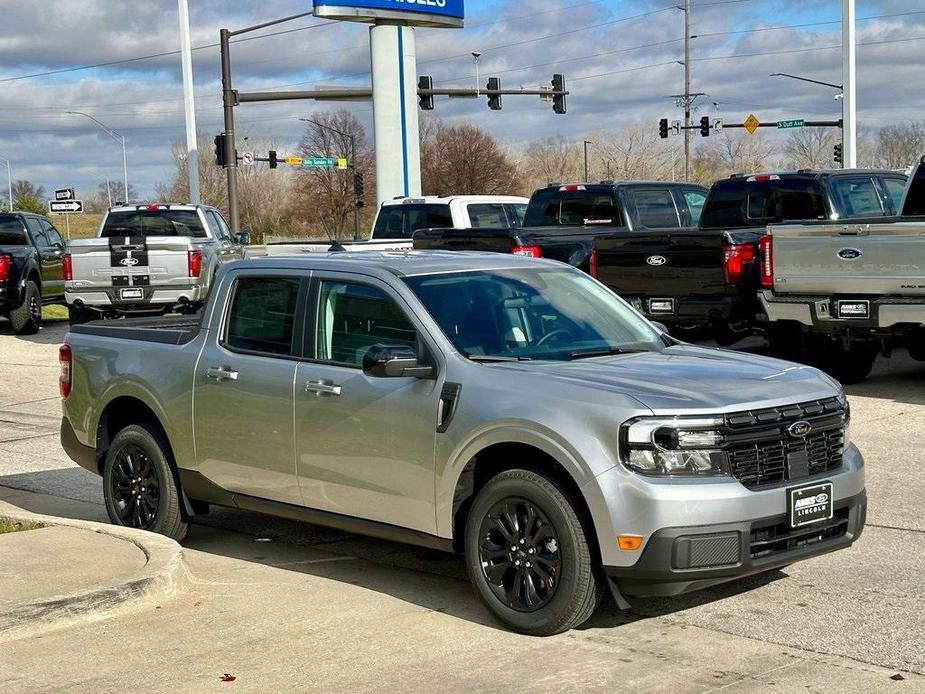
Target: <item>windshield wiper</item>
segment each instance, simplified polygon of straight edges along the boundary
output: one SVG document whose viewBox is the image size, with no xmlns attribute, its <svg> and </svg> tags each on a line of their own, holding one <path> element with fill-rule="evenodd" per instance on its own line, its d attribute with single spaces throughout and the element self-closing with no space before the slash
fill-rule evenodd
<svg viewBox="0 0 925 694">
<path fill-rule="evenodd" d="M 603 356 L 637 353 L 647 351 L 640 349 L 631 349 L 616 347 L 601 347 L 575 351 L 569 353 L 570 360 Z"/>
<path fill-rule="evenodd" d="M 512 362 L 531 361 L 531 357 L 515 356 L 489 355 L 470 355 L 466 358 L 474 362 L 482 363 L 505 362 Z"/>
</svg>

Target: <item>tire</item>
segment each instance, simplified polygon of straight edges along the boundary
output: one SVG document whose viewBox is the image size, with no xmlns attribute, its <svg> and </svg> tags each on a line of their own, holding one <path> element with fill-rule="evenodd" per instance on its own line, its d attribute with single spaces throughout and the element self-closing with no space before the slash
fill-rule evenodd
<svg viewBox="0 0 925 694">
<path fill-rule="evenodd" d="M 818 364 L 820 368 L 844 385 L 852 385 L 863 381 L 869 376 L 879 351 L 870 345 L 857 344 L 848 349 L 839 345 L 830 347 L 824 354 L 824 358 Z"/>
<path fill-rule="evenodd" d="M 477 495 L 466 521 L 465 540 L 466 563 L 470 579 L 481 599 L 496 618 L 514 631 L 535 636 L 555 635 L 581 625 L 592 615 L 602 599 L 605 585 L 594 562 L 585 531 L 572 503 L 564 491 L 548 477 L 530 470 L 516 469 L 501 473 L 487 482 Z M 529 575 L 529 584 L 522 578 Z"/>
<path fill-rule="evenodd" d="M 28 280 L 25 284 L 23 294 L 23 300 L 20 306 L 10 312 L 10 319 L 15 335 L 33 335 L 37 333 L 41 326 L 42 299 L 40 289 L 34 281 Z"/>
<path fill-rule="evenodd" d="M 157 431 L 147 423 L 127 426 L 115 436 L 107 453 L 103 468 L 103 487 L 105 506 L 111 522 L 116 525 L 139 528 L 164 535 L 178 541 L 184 539 L 189 526 L 182 513 L 182 501 L 168 456 L 168 448 Z"/>
<path fill-rule="evenodd" d="M 72 305 L 68 305 L 68 317 L 70 325 L 79 325 L 96 319 L 100 316 L 96 312 L 85 308 L 78 308 Z"/>
</svg>

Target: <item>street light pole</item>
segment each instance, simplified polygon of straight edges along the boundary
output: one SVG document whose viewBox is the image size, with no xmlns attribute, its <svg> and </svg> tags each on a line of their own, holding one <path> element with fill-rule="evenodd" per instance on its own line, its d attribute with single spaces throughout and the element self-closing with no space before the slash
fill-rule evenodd
<svg viewBox="0 0 925 694">
<path fill-rule="evenodd" d="M 588 140 L 584 140 L 584 181 L 589 183 L 590 179 L 589 173 L 588 152 L 588 145 L 592 143 Z"/>
<path fill-rule="evenodd" d="M 178 0 L 182 73 L 184 94 L 185 120 L 187 143 L 187 166 L 190 196 L 190 202 L 194 204 L 201 204 L 197 132 L 196 125 L 192 62 L 188 0 Z"/>
<path fill-rule="evenodd" d="M 117 141 L 121 141 L 122 150 L 123 166 L 124 203 L 128 205 L 129 199 L 128 190 L 127 167 L 127 163 L 125 139 L 124 135 L 118 133 L 101 122 L 91 115 L 84 112 L 76 111 L 67 111 L 66 114 L 77 115 L 81 115 L 88 118 L 98 125 L 105 132 L 111 137 Z"/>
<path fill-rule="evenodd" d="M 13 210 L 12 180 L 11 177 L 11 165 L 9 160 L 0 158 L 0 162 L 1 161 L 5 162 L 7 168 L 8 174 L 8 184 L 9 206 L 9 211 L 12 212 Z"/>
<path fill-rule="evenodd" d="M 349 138 L 351 154 L 350 155 L 349 169 L 352 170 L 355 178 L 357 174 L 356 163 L 356 139 L 354 134 L 344 132 L 332 127 L 308 118 L 300 118 L 301 121 L 310 123 L 320 128 L 325 129 L 342 136 Z M 359 240 L 359 213 L 356 199 L 354 199 L 353 209 L 354 223 L 354 240 Z"/>
<path fill-rule="evenodd" d="M 845 92 L 843 85 L 828 82 L 799 76 L 787 73 L 772 73 L 768 76 L 775 77 L 783 77 L 829 87 L 840 91 L 844 102 Z M 843 154 L 842 155 L 843 168 L 853 168 L 854 164 L 849 166 L 845 153 L 846 132 L 847 121 L 844 117 L 844 111 L 841 125 Z M 839 95 L 834 97 L 838 99 Z"/>
</svg>

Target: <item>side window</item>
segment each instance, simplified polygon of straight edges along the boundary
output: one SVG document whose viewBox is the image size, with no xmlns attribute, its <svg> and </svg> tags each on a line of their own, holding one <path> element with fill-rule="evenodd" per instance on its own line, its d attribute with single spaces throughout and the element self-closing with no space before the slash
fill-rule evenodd
<svg viewBox="0 0 925 694">
<path fill-rule="evenodd" d="M 229 312 L 224 344 L 230 349 L 264 354 L 288 356 L 293 353 L 293 339 L 296 308 L 300 285 L 300 280 L 292 278 L 245 277 L 237 279 Z"/>
<path fill-rule="evenodd" d="M 503 204 L 491 204 L 483 203 L 481 204 L 470 204 L 466 207 L 471 227 L 476 228 L 504 227 L 508 225 Z"/>
<path fill-rule="evenodd" d="M 679 215 L 672 196 L 670 190 L 658 188 L 644 188 L 629 192 L 635 205 L 640 226 L 650 228 L 676 228 L 680 226 Z"/>
<path fill-rule="evenodd" d="M 691 219 L 690 221 L 691 225 L 695 226 L 699 224 L 706 198 L 706 194 L 697 190 L 683 190 L 682 194 L 690 212 Z"/>
<path fill-rule="evenodd" d="M 860 177 L 856 178 L 837 178 L 833 180 L 832 187 L 835 197 L 839 200 L 840 206 L 846 217 L 858 217 L 881 216 L 885 214 L 881 198 L 872 178 L 868 177 Z"/>
<path fill-rule="evenodd" d="M 527 209 L 527 205 L 522 203 L 516 204 L 505 204 L 503 206 L 507 213 L 507 224 L 512 227 L 522 227 L 523 225 L 525 214 Z"/>
<path fill-rule="evenodd" d="M 58 245 L 64 248 L 65 244 L 62 238 L 55 228 L 48 221 L 40 220 L 41 226 L 50 246 L 54 246 Z"/>
<path fill-rule="evenodd" d="M 234 241 L 233 236 L 231 231 L 221 214 L 215 211 L 209 211 L 213 215 L 223 237 L 229 240 Z"/>
<path fill-rule="evenodd" d="M 892 202 L 892 214 L 899 215 L 901 211 L 902 200 L 906 187 L 906 181 L 902 179 L 892 178 L 884 178 L 883 181 Z"/>
<path fill-rule="evenodd" d="M 24 218 L 33 240 L 36 246 L 45 247 L 51 245 L 38 219 L 27 216 Z"/>
<path fill-rule="evenodd" d="M 203 212 L 211 233 L 216 240 L 230 240 L 229 235 L 224 232 L 215 213 L 210 210 L 204 210 Z"/>
<path fill-rule="evenodd" d="M 367 349 L 377 344 L 416 347 L 416 331 L 396 303 L 381 290 L 367 285 L 324 280 L 321 284 L 318 309 L 316 355 L 319 360 L 356 367 L 360 367 Z"/>
<path fill-rule="evenodd" d="M 388 238 L 404 238 L 402 205 L 389 205 L 381 208 L 374 229 L 374 237 L 379 239 Z"/>
</svg>

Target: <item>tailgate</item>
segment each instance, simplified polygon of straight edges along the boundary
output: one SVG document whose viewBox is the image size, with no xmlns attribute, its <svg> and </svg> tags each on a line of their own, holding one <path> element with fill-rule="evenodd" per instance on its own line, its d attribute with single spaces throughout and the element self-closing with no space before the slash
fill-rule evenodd
<svg viewBox="0 0 925 694">
<path fill-rule="evenodd" d="M 73 278 L 71 286 L 76 288 L 149 287 L 188 286 L 191 281 L 189 275 L 189 240 L 184 237 L 112 237 L 112 238 L 75 241 L 68 247 L 71 257 Z"/>
<path fill-rule="evenodd" d="M 595 242 L 598 279 L 618 293 L 626 296 L 657 297 L 710 296 L 726 292 L 723 249 L 726 242 L 725 232 L 675 230 L 662 232 L 626 232 L 598 238 Z"/>
<path fill-rule="evenodd" d="M 916 296 L 925 295 L 925 222 L 897 222 L 882 224 L 771 225 L 774 286 L 776 292 L 782 294 L 814 294 L 893 295 Z"/>
</svg>

